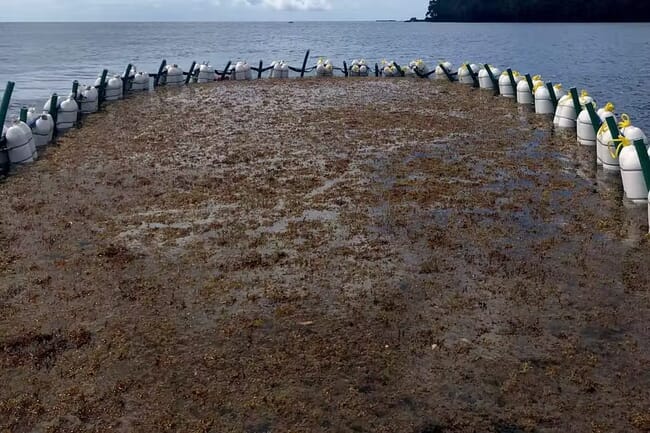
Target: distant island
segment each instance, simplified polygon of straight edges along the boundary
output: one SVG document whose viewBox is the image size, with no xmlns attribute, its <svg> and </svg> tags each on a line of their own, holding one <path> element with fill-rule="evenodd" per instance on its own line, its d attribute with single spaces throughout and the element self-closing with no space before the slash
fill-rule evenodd
<svg viewBox="0 0 650 433">
<path fill-rule="evenodd" d="M 427 12 L 424 19 L 411 18 L 408 22 L 557 22 L 646 22 L 650 21 L 650 2 L 639 0 L 594 0 L 590 1 L 580 0 L 529 0 L 525 1 L 501 0 L 430 0 Z"/>
</svg>

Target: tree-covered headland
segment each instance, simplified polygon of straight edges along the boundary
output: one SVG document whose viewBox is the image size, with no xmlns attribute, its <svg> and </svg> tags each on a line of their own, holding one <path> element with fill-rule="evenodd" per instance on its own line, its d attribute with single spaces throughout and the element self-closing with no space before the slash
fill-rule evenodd
<svg viewBox="0 0 650 433">
<path fill-rule="evenodd" d="M 650 0 L 615 0 L 609 1 L 597 0 L 461 0 L 430 0 L 425 21 L 493 22 L 642 22 L 650 21 Z"/>
</svg>

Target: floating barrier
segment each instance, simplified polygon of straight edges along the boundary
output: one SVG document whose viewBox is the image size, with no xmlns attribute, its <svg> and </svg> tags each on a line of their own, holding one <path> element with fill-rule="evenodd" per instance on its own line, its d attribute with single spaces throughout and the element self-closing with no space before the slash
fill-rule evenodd
<svg viewBox="0 0 650 433">
<path fill-rule="evenodd" d="M 554 121 L 553 119 L 554 126 L 561 128 L 576 128 L 577 117 L 580 111 L 588 104 L 592 104 L 594 101 L 584 89 L 578 97 L 577 92 L 571 92 L 560 99 L 555 114 Z"/>
<path fill-rule="evenodd" d="M 509 98 L 516 98 L 516 91 L 518 83 L 523 79 L 517 71 L 513 71 L 509 69 L 502 72 L 499 78 L 498 82 L 500 94 L 504 97 Z"/>
<path fill-rule="evenodd" d="M 579 95 L 575 88 L 566 93 L 560 84 L 545 83 L 540 76 L 522 75 L 511 69 L 502 70 L 486 64 L 481 67 L 475 64 L 465 63 L 453 73 L 451 62 L 440 62 L 431 70 L 421 58 L 402 66 L 393 61 L 374 65 L 374 77 L 412 77 L 445 79 L 487 90 L 493 90 L 495 94 L 514 99 L 520 104 L 534 105 L 536 114 L 553 115 L 554 126 L 560 129 L 576 129 L 577 140 L 581 145 L 596 146 L 597 163 L 610 173 L 620 170 L 625 196 L 634 203 L 648 202 L 650 179 L 650 156 L 647 137 L 643 131 L 633 125 L 626 114 L 617 125 L 613 105 L 609 103 L 597 110 L 594 100 L 584 91 Z M 229 61 L 222 70 L 215 69 L 206 62 L 199 64 L 193 61 L 187 73 L 176 64 L 169 65 L 163 60 L 156 74 L 136 72 L 136 68 L 129 63 L 123 75 L 109 75 L 105 69 L 92 86 L 81 86 L 75 81 L 70 96 L 61 102 L 56 94 L 44 105 L 44 111 L 41 115 L 34 108 L 21 110 L 21 118 L 4 128 L 0 140 L 0 175 L 7 175 L 11 164 L 24 164 L 37 159 L 37 148 L 41 148 L 54 140 L 58 134 L 79 125 L 79 117 L 101 110 L 102 103 L 121 99 L 131 92 L 148 91 L 153 79 L 153 87 L 181 85 L 226 80 L 251 80 L 255 71 L 259 80 L 267 71 L 270 78 L 288 78 L 290 70 L 302 77 L 314 70 L 317 77 L 332 77 L 338 70 L 346 77 L 368 77 L 373 69 L 363 60 L 353 60 L 349 66 L 344 61 L 342 68 L 335 67 L 329 59 L 320 58 L 314 66 L 307 67 L 310 52 L 307 50 L 301 68 L 296 68 L 283 61 L 275 61 L 265 68 L 261 60 L 256 68 L 244 60 L 233 65 Z M 0 121 L 4 124 L 14 84 L 9 82 L 5 91 L 0 109 Z"/>
<path fill-rule="evenodd" d="M 499 68 L 489 65 L 485 65 L 478 73 L 479 86 L 481 89 L 490 90 L 498 89 L 498 80 L 495 84 L 495 77 L 500 76 L 501 72 Z"/>
<path fill-rule="evenodd" d="M 475 87 L 479 87 L 477 74 L 481 68 L 476 64 L 471 64 L 465 63 L 457 70 L 458 81 L 463 84 L 474 85 Z"/>
</svg>

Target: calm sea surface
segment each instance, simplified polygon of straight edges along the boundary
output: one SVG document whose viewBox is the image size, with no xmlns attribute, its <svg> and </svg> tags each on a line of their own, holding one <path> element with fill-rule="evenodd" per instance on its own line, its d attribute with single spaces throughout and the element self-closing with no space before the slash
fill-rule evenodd
<svg viewBox="0 0 650 433">
<path fill-rule="evenodd" d="M 450 60 L 456 66 L 465 61 L 493 64 L 500 67 L 511 67 L 524 73 L 540 74 L 547 80 L 587 89 L 601 105 L 609 99 L 616 104 L 617 112 L 628 112 L 637 125 L 650 130 L 650 94 L 647 82 L 650 69 L 650 24 L 497 24 L 369 22 L 276 22 L 272 23 L 0 23 L 0 93 L 9 79 L 16 82 L 12 108 L 14 114 L 22 104 L 41 106 L 51 93 L 67 94 L 74 79 L 90 84 L 103 68 L 120 74 L 131 61 L 140 71 L 156 72 L 162 58 L 188 69 L 192 61 L 208 61 L 221 70 L 228 60 L 245 60 L 256 63 L 261 59 L 267 64 L 276 59 L 285 59 L 298 68 L 306 50 L 311 49 L 310 65 L 320 56 L 328 57 L 337 65 L 361 56 L 372 63 L 386 59 L 404 63 L 420 57 L 432 64 L 440 59 Z"/>
</svg>

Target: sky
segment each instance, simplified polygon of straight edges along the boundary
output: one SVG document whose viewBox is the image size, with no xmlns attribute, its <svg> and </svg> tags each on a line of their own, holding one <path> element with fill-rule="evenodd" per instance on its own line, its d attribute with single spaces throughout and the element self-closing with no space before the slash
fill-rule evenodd
<svg viewBox="0 0 650 433">
<path fill-rule="evenodd" d="M 0 21 L 234 21 L 343 20 L 407 19 L 414 16 L 423 18 L 429 1 L 425 0 L 28 0 L 0 0 Z"/>
</svg>

